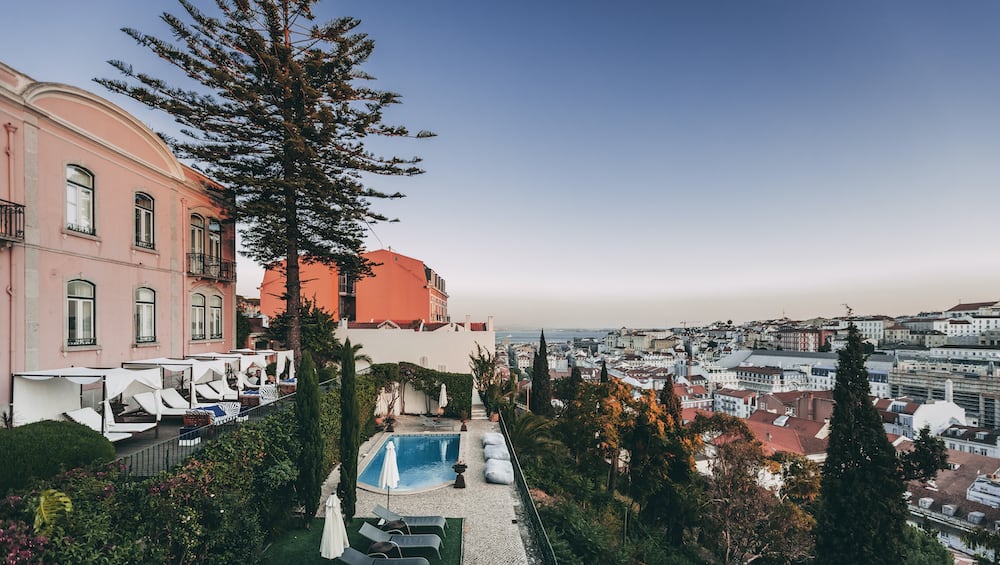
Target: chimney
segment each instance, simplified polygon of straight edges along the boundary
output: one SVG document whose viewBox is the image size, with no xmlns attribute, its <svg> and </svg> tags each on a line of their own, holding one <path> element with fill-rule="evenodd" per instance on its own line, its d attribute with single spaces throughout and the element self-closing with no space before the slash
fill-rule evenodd
<svg viewBox="0 0 1000 565">
<path fill-rule="evenodd" d="M 766 435 L 766 442 L 770 443 L 772 440 L 772 436 L 771 432 L 767 432 Z"/>
<path fill-rule="evenodd" d="M 487 331 L 491 332 L 495 331 L 494 328 L 494 316 L 488 316 L 487 321 Z"/>
<path fill-rule="evenodd" d="M 472 321 L 471 314 L 466 314 L 465 319 L 465 330 L 467 331 L 471 331 L 471 325 Z"/>
<path fill-rule="evenodd" d="M 951 379 L 947 379 L 945 383 L 945 402 L 953 403 L 953 383 Z"/>
</svg>

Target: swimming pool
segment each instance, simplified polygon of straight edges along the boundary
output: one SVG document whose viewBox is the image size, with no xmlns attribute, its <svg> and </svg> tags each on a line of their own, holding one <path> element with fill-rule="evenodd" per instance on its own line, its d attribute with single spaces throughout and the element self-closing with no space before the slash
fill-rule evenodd
<svg viewBox="0 0 1000 565">
<path fill-rule="evenodd" d="M 385 445 L 391 440 L 395 445 L 400 481 L 397 489 L 392 489 L 392 493 L 404 493 L 418 491 L 445 485 L 454 481 L 456 475 L 452 467 L 458 460 L 460 436 L 456 434 L 441 435 L 437 434 L 405 435 L 395 434 L 383 443 L 372 456 L 358 478 L 359 485 L 368 490 L 379 490 L 379 478 L 385 453 Z"/>
</svg>

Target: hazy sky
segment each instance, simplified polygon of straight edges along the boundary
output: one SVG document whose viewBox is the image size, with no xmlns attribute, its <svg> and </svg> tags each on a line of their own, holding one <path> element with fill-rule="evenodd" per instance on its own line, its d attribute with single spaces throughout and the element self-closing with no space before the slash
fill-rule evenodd
<svg viewBox="0 0 1000 565">
<path fill-rule="evenodd" d="M 847 302 L 858 312 L 893 314 L 947 308 L 958 302 L 1000 299 L 997 211 L 1000 200 L 1000 2 L 990 1 L 630 1 L 619 2 L 528 0 L 497 2 L 427 0 L 326 1 L 318 6 L 318 20 L 349 14 L 359 18 L 377 46 L 367 70 L 378 78 L 376 86 L 402 93 L 404 103 L 389 112 L 390 121 L 439 133 L 437 139 L 376 145 L 390 153 L 424 156 L 427 173 L 415 179 L 376 179 L 377 188 L 403 191 L 408 198 L 378 207 L 401 223 L 376 226 L 370 248 L 387 247 L 422 260 L 447 280 L 452 318 L 496 316 L 499 326 L 660 326 L 692 321 L 838 315 Z M 0 60 L 38 80 L 70 83 L 106 96 L 158 129 L 170 128 L 169 121 L 104 90 L 89 79 L 116 75 L 104 61 L 119 57 L 152 74 L 165 74 L 165 67 L 116 30 L 124 25 L 158 33 L 160 10 L 180 11 L 175 1 L 95 0 L 77 1 L 38 0 L 5 4 Z M 241 258 L 238 291 L 256 296 L 261 272 Z"/>
</svg>

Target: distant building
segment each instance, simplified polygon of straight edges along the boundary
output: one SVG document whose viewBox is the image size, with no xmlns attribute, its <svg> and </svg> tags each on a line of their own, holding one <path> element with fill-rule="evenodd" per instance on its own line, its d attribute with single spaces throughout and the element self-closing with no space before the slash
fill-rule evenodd
<svg viewBox="0 0 1000 565">
<path fill-rule="evenodd" d="M 1000 458 L 1000 435 L 997 430 L 956 424 L 949 427 L 939 435 L 949 450 L 980 455 L 993 458 Z"/>
<path fill-rule="evenodd" d="M 736 417 L 746 419 L 757 409 L 757 399 L 758 395 L 755 391 L 746 390 L 722 388 L 714 392 L 714 411 L 724 413 Z"/>
<path fill-rule="evenodd" d="M 300 262 L 301 297 L 311 301 L 335 318 L 362 321 L 393 320 L 403 324 L 415 321 L 437 323 L 449 321 L 447 305 L 448 298 L 444 279 L 421 261 L 395 252 L 390 249 L 363 253 L 364 257 L 374 263 L 372 275 L 356 281 L 338 272 L 337 268 L 319 263 Z M 284 263 L 280 262 L 266 269 L 260 289 L 260 305 L 262 313 L 272 318 L 285 310 L 285 286 Z"/>
<path fill-rule="evenodd" d="M 909 439 L 914 439 L 921 430 L 928 427 L 933 435 L 938 435 L 946 429 L 955 424 L 965 425 L 965 410 L 954 403 L 946 400 L 936 401 L 932 400 L 925 403 L 912 402 L 907 399 L 877 399 L 875 405 L 883 419 L 884 427 L 887 433 L 905 436 Z"/>
<path fill-rule="evenodd" d="M 758 401 L 758 411 L 762 411 L 782 415 L 786 415 L 822 423 L 828 421 L 832 416 L 834 404 L 832 389 L 822 391 L 793 391 L 761 395 Z"/>
</svg>

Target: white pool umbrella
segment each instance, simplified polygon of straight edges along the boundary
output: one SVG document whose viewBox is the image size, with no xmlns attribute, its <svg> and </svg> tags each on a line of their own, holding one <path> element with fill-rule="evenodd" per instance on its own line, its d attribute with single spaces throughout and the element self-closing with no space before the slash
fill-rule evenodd
<svg viewBox="0 0 1000 565">
<path fill-rule="evenodd" d="M 439 402 L 439 408 L 443 408 L 447 406 L 448 402 L 446 390 L 446 386 L 443 382 L 440 389 Z"/>
<path fill-rule="evenodd" d="M 341 556 L 348 545 L 348 537 L 341 513 L 340 502 L 334 492 L 328 498 L 325 505 L 325 518 L 320 550 L 322 558 L 329 559 L 334 559 Z"/>
<path fill-rule="evenodd" d="M 397 488 L 400 478 L 397 465 L 395 447 L 393 442 L 389 441 L 386 445 L 385 453 L 379 480 L 379 484 L 380 488 L 385 488 L 387 493 L 387 502 L 386 507 L 389 508 L 389 496 L 391 488 Z"/>
</svg>

